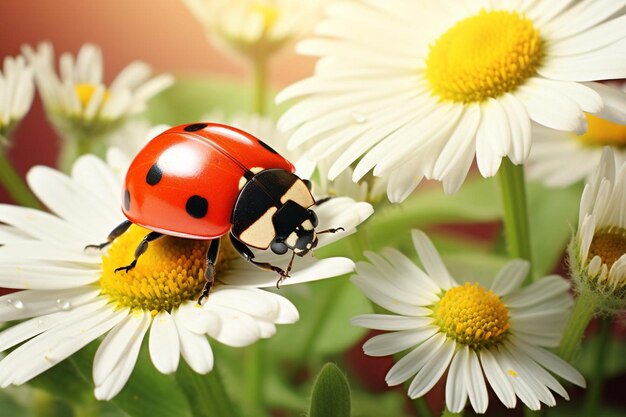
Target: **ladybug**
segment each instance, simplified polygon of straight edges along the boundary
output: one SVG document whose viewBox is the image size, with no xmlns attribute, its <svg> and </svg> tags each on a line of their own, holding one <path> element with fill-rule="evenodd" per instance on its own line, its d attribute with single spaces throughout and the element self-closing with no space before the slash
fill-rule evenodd
<svg viewBox="0 0 626 417">
<path fill-rule="evenodd" d="M 151 230 L 137 246 L 133 261 L 128 265 L 117 268 L 115 272 L 132 270 L 151 242 L 166 235 L 194 239 L 211 240 L 206 256 L 205 284 L 198 303 L 208 296 L 215 277 L 215 269 L 221 237 L 228 233 L 233 247 L 245 260 L 262 269 L 279 273 L 278 285 L 288 276 L 295 256 L 303 256 L 317 246 L 317 234 L 334 233 L 344 228 L 315 231 L 319 221 L 311 207 L 328 199 L 316 201 L 310 192 L 311 182 L 294 174 L 295 167 L 271 147 L 251 134 L 230 126 L 216 123 L 194 123 L 171 128 L 149 141 L 131 163 L 127 172 L 123 192 L 122 210 L 127 219 L 115 228 L 104 243 L 86 247 L 103 249 L 135 224 Z M 283 254 L 292 251 L 291 260 L 285 270 L 269 263 L 256 261 L 252 248 Z"/>
</svg>

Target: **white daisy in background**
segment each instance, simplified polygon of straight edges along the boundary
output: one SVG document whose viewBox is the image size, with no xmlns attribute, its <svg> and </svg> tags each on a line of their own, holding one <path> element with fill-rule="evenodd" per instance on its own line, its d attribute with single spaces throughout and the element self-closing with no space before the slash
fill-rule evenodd
<svg viewBox="0 0 626 417">
<path fill-rule="evenodd" d="M 549 129 L 539 125 L 533 124 L 533 146 L 526 167 L 529 178 L 541 181 L 547 186 L 558 187 L 565 187 L 582 180 L 591 179 L 600 163 L 603 147 L 608 145 L 612 148 L 618 167 L 626 160 L 626 124 L 618 124 L 590 114 L 586 114 L 587 132 L 581 135 Z M 622 91 L 621 97 L 615 92 L 615 107 L 620 106 L 622 113 L 626 114 L 626 82 L 620 86 Z"/>
<path fill-rule="evenodd" d="M 0 387 L 22 384 L 68 357 L 95 339 L 106 334 L 95 356 L 93 370 L 96 398 L 109 400 L 122 389 L 133 369 L 143 339 L 149 330 L 149 349 L 153 364 L 162 374 L 176 371 L 180 354 L 197 373 L 207 373 L 213 368 L 213 354 L 206 335 L 226 345 L 243 346 L 273 335 L 278 324 L 295 322 L 299 317 L 296 308 L 282 296 L 258 288 L 276 286 L 277 275 L 255 269 L 224 244 L 217 266 L 217 285 L 201 307 L 196 303 L 204 283 L 203 272 L 207 242 L 167 237 L 153 243 L 133 271 L 114 274 L 114 268 L 129 263 L 137 245 L 147 231 L 135 226 L 112 244 L 108 252 L 101 254 L 85 252 L 84 245 L 101 241 L 114 226 L 122 222 L 120 190 L 129 161 L 120 151 L 110 151 L 108 165 L 90 154 L 77 159 L 70 176 L 46 167 L 34 167 L 26 177 L 34 193 L 55 214 L 9 205 L 0 205 L 0 221 L 7 224 L 0 229 L 0 287 L 24 290 L 0 297 L 0 321 L 26 320 L 0 333 L 0 352 L 14 348 L 0 363 Z M 356 226 L 372 213 L 371 205 L 346 198 L 337 198 L 316 209 L 321 228 L 343 226 L 346 232 L 319 236 L 320 247 L 353 232 Z M 311 281 L 346 274 L 354 269 L 352 260 L 339 257 L 317 260 L 311 256 L 298 259 L 285 285 Z"/>
<path fill-rule="evenodd" d="M 578 228 L 569 248 L 570 268 L 579 290 L 587 295 L 597 295 L 591 299 L 596 300 L 599 308 L 612 314 L 626 307 L 626 163 L 622 161 L 617 165 L 611 148 L 605 147 L 602 154 L 601 162 L 592 180 L 586 185 L 581 197 Z"/>
<path fill-rule="evenodd" d="M 551 390 L 568 399 L 568 394 L 551 373 L 580 386 L 586 386 L 582 375 L 564 361 L 544 348 L 557 347 L 573 301 L 568 292 L 569 284 L 559 276 L 548 276 L 524 288 L 519 288 L 530 270 L 528 262 L 520 260 L 509 261 L 497 274 L 489 287 L 456 279 L 451 276 L 429 238 L 422 231 L 413 231 L 413 241 L 426 273 L 396 249 L 385 249 L 382 255 L 366 253 L 370 263 L 358 263 L 352 281 L 374 302 L 394 314 L 371 314 L 354 317 L 353 325 L 392 332 L 373 337 L 363 345 L 364 353 L 373 356 L 386 356 L 413 349 L 391 368 L 386 377 L 387 385 L 394 386 L 413 378 L 408 391 L 410 398 L 425 396 L 448 369 L 445 398 L 448 409 L 453 412 L 462 412 L 468 398 L 476 413 L 484 413 L 488 405 L 488 394 L 485 378 L 499 399 L 508 408 L 514 408 L 518 397 L 529 409 L 538 410 L 541 402 L 552 407 L 556 402 Z"/>
<path fill-rule="evenodd" d="M 495 175 L 504 156 L 517 165 L 526 161 L 531 145 L 531 120 L 550 128 L 581 133 L 585 131 L 584 112 L 597 114 L 613 121 L 626 123 L 626 113 L 614 109 L 614 96 L 622 94 L 591 81 L 626 77 L 626 28 L 623 1 L 588 0 L 583 2 L 542 0 L 527 2 L 508 0 L 471 2 L 456 0 L 443 2 L 394 0 L 332 3 L 326 10 L 327 18 L 318 24 L 315 31 L 320 37 L 302 42 L 297 46 L 300 53 L 320 57 L 314 76 L 286 88 L 277 97 L 278 102 L 299 99 L 279 120 L 279 129 L 293 132 L 289 146 L 313 143 L 307 155 L 316 160 L 338 155 L 329 171 L 331 179 L 356 162 L 353 178 L 357 180 L 373 169 L 374 176 L 389 176 L 388 195 L 391 201 L 403 201 L 424 177 L 443 181 L 444 190 L 451 194 L 459 189 L 475 157 L 481 174 L 486 177 Z"/>
<path fill-rule="evenodd" d="M 232 49 L 250 58 L 266 58 L 281 48 L 288 42 L 303 35 L 309 31 L 321 15 L 322 7 L 330 0 L 183 0 L 193 15 L 203 26 L 210 40 L 214 40 L 220 46 L 225 46 L 227 50 Z"/>
<path fill-rule="evenodd" d="M 25 59 L 21 55 L 16 57 L 5 57 L 2 72 L 0 72 L 0 141 L 8 143 L 12 132 L 30 109 L 34 95 L 33 72 L 31 67 L 27 65 Z"/>
<path fill-rule="evenodd" d="M 21 48 L 34 69 L 36 83 L 48 116 L 63 138 L 69 137 L 87 141 L 110 133 L 130 116 L 144 112 L 148 100 L 173 84 L 174 78 L 168 74 L 162 74 L 152 78 L 152 70 L 148 65 L 140 61 L 133 62 L 120 72 L 110 85 L 106 86 L 103 81 L 104 71 L 101 51 L 97 46 L 90 44 L 83 45 L 75 58 L 69 53 L 62 54 L 59 59 L 59 76 L 55 69 L 53 49 L 51 43 L 40 43 L 36 50 L 26 44 Z"/>
</svg>

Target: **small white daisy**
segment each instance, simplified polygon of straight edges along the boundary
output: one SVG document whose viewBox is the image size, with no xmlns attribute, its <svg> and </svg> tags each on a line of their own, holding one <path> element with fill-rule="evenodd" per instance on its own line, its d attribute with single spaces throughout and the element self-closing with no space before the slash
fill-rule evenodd
<svg viewBox="0 0 626 417">
<path fill-rule="evenodd" d="M 533 125 L 533 146 L 526 167 L 529 178 L 541 181 L 547 186 L 556 187 L 565 187 L 582 180 L 590 180 L 600 163 L 603 147 L 608 145 L 612 148 L 618 166 L 626 161 L 626 125 L 613 122 L 590 114 L 586 114 L 587 132 L 581 135 L 570 132 L 555 131 L 536 124 Z M 608 92 L 612 93 L 615 107 L 621 107 L 621 112 L 626 113 L 626 83 L 623 83 L 620 91 L 608 86 L 604 87 Z"/>
<path fill-rule="evenodd" d="M 75 58 L 69 53 L 62 54 L 59 59 L 59 75 L 56 74 L 52 44 L 42 43 L 35 49 L 26 44 L 21 49 L 33 67 L 37 86 L 50 120 L 64 138 L 68 135 L 83 140 L 91 140 L 111 132 L 130 116 L 144 111 L 148 100 L 173 84 L 174 80 L 170 74 L 164 74 L 151 78 L 152 70 L 146 63 L 135 61 L 122 70 L 109 86 L 105 85 L 103 79 L 104 70 L 101 51 L 97 46 L 90 44 L 83 45 Z"/>
<path fill-rule="evenodd" d="M 292 40 L 301 36 L 311 29 L 320 16 L 322 7 L 329 0 L 183 0 L 194 16 L 203 26 L 210 40 L 216 41 L 219 46 L 225 46 L 227 50 L 232 49 L 248 57 L 259 59 L 266 58 Z"/>
<path fill-rule="evenodd" d="M 31 67 L 27 65 L 25 59 L 21 55 L 16 57 L 5 57 L 4 62 L 3 69 L 0 73 L 0 140 L 7 143 L 11 134 L 28 111 L 31 106 L 34 94 L 33 71 Z"/>
<path fill-rule="evenodd" d="M 374 302 L 394 314 L 372 314 L 355 317 L 352 324 L 372 329 L 392 331 L 369 339 L 363 347 L 365 353 L 372 356 L 386 356 L 413 349 L 390 369 L 386 377 L 387 385 L 394 386 L 413 378 L 408 391 L 410 398 L 422 397 L 435 385 L 447 370 L 446 405 L 453 412 L 462 412 L 468 398 L 476 413 L 484 413 L 488 405 L 487 381 L 499 399 L 508 408 L 514 408 L 518 397 L 529 409 L 538 410 L 541 403 L 554 407 L 556 401 L 550 389 L 568 400 L 568 393 L 551 373 L 580 386 L 586 386 L 582 375 L 564 361 L 543 347 L 557 347 L 573 301 L 568 292 L 569 284 L 559 276 L 546 277 L 524 288 L 519 288 L 530 270 L 528 262 L 520 260 L 509 261 L 497 274 L 489 288 L 477 283 L 457 281 L 449 273 L 429 238 L 422 231 L 413 231 L 413 241 L 426 273 L 395 249 L 385 249 L 382 255 L 366 253 L 370 263 L 358 263 L 352 281 Z"/>
<path fill-rule="evenodd" d="M 68 357 L 95 339 L 106 334 L 94 358 L 93 375 L 97 399 L 110 399 L 122 389 L 133 370 L 142 341 L 149 331 L 149 352 L 154 365 L 162 374 L 176 371 L 181 355 L 197 373 L 207 373 L 213 368 L 213 354 L 206 335 L 226 345 L 243 346 L 273 335 L 277 324 L 292 323 L 298 319 L 297 309 L 283 296 L 258 288 L 276 286 L 277 274 L 261 271 L 239 257 L 225 243 L 216 267 L 217 283 L 206 302 L 200 307 L 197 300 L 204 284 L 204 261 L 208 242 L 168 237 L 154 242 L 133 271 L 116 273 L 114 269 L 129 262 L 146 231 L 136 226 L 117 239 L 105 254 L 85 252 L 85 245 L 99 242 L 122 220 L 120 191 L 129 160 L 119 151 L 110 151 L 108 165 L 90 154 L 79 158 L 69 176 L 48 167 L 34 167 L 26 177 L 34 193 L 55 214 L 9 205 L 0 205 L 0 222 L 5 223 L 0 229 L 0 287 L 24 290 L 0 297 L 0 321 L 26 320 L 0 333 L 0 352 L 14 348 L 0 363 L 0 387 L 22 384 Z M 356 226 L 372 213 L 371 205 L 346 198 L 337 198 L 316 208 L 320 227 L 344 226 L 345 232 L 319 236 L 319 247 L 355 231 Z M 291 276 L 284 281 L 285 285 L 317 280 L 349 273 L 355 266 L 350 259 L 339 257 L 318 260 L 310 256 L 296 260 Z"/>
<path fill-rule="evenodd" d="M 569 247 L 570 263 L 573 277 L 576 281 L 580 291 L 588 294 L 594 294 L 602 300 L 598 305 L 604 311 L 613 312 L 624 308 L 626 301 L 626 163 L 622 161 L 617 166 L 611 148 L 605 147 L 602 154 L 601 162 L 593 178 L 586 186 L 581 197 L 578 230 Z"/>
<path fill-rule="evenodd" d="M 544 0 L 521 2 L 515 0 L 473 1 L 452 0 L 444 2 L 395 0 L 368 1 L 332 3 L 326 10 L 328 16 L 316 28 L 317 38 L 301 42 L 297 48 L 301 53 L 320 57 L 314 76 L 288 87 L 279 94 L 277 102 L 299 99 L 282 117 L 278 124 L 281 130 L 293 131 L 290 146 L 313 143 L 308 156 L 317 160 L 338 155 L 329 172 L 331 179 L 356 162 L 353 178 L 357 180 L 373 169 L 374 175 L 389 177 L 388 194 L 391 201 L 403 201 L 424 177 L 443 181 L 444 192 L 452 193 L 459 189 L 476 155 L 478 169 L 484 177 L 496 175 L 503 157 L 509 157 L 515 165 L 525 162 L 531 147 L 531 120 L 553 129 L 580 132 L 585 130 L 584 111 L 626 123 L 626 113 L 614 111 L 612 95 L 594 80 L 626 77 L 626 30 L 623 1 L 592 0 L 581 2 Z"/>
</svg>

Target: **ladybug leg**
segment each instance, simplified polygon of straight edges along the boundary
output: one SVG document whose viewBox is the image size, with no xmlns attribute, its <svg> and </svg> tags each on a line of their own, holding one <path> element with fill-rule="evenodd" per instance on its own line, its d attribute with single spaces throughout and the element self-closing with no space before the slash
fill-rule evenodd
<svg viewBox="0 0 626 417">
<path fill-rule="evenodd" d="M 134 255 L 135 259 L 127 266 L 119 267 L 115 269 L 115 272 L 123 271 L 127 272 L 131 270 L 136 266 L 138 258 L 144 253 L 145 253 L 148 248 L 150 242 L 155 240 L 164 236 L 163 234 L 155 232 L 151 232 L 146 235 L 137 247 Z"/>
<path fill-rule="evenodd" d="M 282 282 L 288 277 L 290 272 L 292 268 L 292 266 L 296 253 L 295 251 L 293 252 L 285 274 L 280 274 L 280 277 L 276 283 L 276 288 L 279 289 Z"/>
<path fill-rule="evenodd" d="M 128 220 L 121 223 L 113 229 L 107 237 L 107 241 L 99 244 L 93 244 L 85 246 L 84 250 L 94 249 L 101 250 L 112 243 L 116 239 L 126 232 L 132 223 Z"/>
<path fill-rule="evenodd" d="M 245 260 L 258 267 L 264 270 L 277 272 L 281 276 L 281 280 L 288 277 L 288 272 L 276 266 L 269 263 L 263 262 L 258 262 L 253 260 L 255 256 L 248 246 L 247 246 L 242 242 L 237 239 L 231 232 L 229 235 L 231 243 L 234 248 Z"/>
<path fill-rule="evenodd" d="M 340 231 L 344 231 L 346 230 L 342 227 L 337 227 L 339 228 L 332 228 L 326 229 L 315 233 L 318 234 L 331 233 L 335 233 Z"/>
<path fill-rule="evenodd" d="M 206 256 L 206 266 L 204 271 L 205 283 L 201 295 L 198 300 L 198 304 L 201 305 L 202 301 L 208 297 L 214 281 L 215 275 L 215 267 L 217 260 L 219 252 L 220 244 L 220 239 L 218 238 L 212 240 L 207 251 Z"/>
</svg>

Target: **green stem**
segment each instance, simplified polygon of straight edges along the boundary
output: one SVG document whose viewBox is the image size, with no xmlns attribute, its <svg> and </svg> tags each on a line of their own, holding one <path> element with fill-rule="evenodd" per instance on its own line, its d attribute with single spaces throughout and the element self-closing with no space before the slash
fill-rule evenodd
<svg viewBox="0 0 626 417">
<path fill-rule="evenodd" d="M 266 105 L 268 85 L 267 74 L 267 61 L 263 58 L 255 58 L 252 63 L 253 77 L 253 112 L 259 115 L 265 115 L 267 110 Z"/>
<path fill-rule="evenodd" d="M 509 254 L 513 257 L 531 261 L 531 251 L 529 225 L 527 210 L 526 195 L 523 165 L 514 165 L 508 158 L 504 158 L 498 174 L 502 197 L 504 213 L 504 226 Z M 527 283 L 532 277 L 532 273 L 527 279 Z"/>
<path fill-rule="evenodd" d="M 32 193 L 24 181 L 15 169 L 8 159 L 4 151 L 0 151 L 0 181 L 9 194 L 15 202 L 23 206 L 34 208 L 39 208 L 40 206 L 38 201 Z"/>
<path fill-rule="evenodd" d="M 225 390 L 223 382 L 217 368 L 215 368 L 209 373 L 205 375 L 198 374 L 189 367 L 185 361 L 181 361 L 176 374 L 176 379 L 186 396 L 188 400 L 194 417 L 208 417 L 223 416 L 236 417 L 240 416 L 239 408 L 237 409 Z"/>
<path fill-rule="evenodd" d="M 246 348 L 244 363 L 245 369 L 244 389 L 246 401 L 244 402 L 243 407 L 246 415 L 252 416 L 253 415 L 258 416 L 265 415 L 264 408 L 263 383 L 263 366 L 264 360 L 262 340 Z"/>
<path fill-rule="evenodd" d="M 570 316 L 564 331 L 563 337 L 560 343 L 559 354 L 564 360 L 571 362 L 579 346 L 585 330 L 587 326 L 597 311 L 597 302 L 595 297 L 586 295 L 586 292 L 581 292 L 576 299 L 573 310 Z"/>
<path fill-rule="evenodd" d="M 611 337 L 612 322 L 612 318 L 603 318 L 600 322 L 600 329 L 597 337 L 598 341 L 594 355 L 594 365 L 591 377 L 589 379 L 589 386 L 586 394 L 584 406 L 584 411 L 582 415 L 589 416 L 593 416 L 598 415 L 598 407 L 600 403 L 604 379 L 606 359 L 608 355 L 609 342 Z"/>
<path fill-rule="evenodd" d="M 58 159 L 58 168 L 64 172 L 70 173 L 73 165 L 77 158 L 86 154 L 92 153 L 92 143 L 89 139 L 74 137 L 62 138 L 61 144 L 61 148 Z"/>
<path fill-rule="evenodd" d="M 443 412 L 441 416 L 442 417 L 459 417 L 463 415 L 463 413 L 454 413 L 447 409 L 447 407 L 445 407 Z"/>
<path fill-rule="evenodd" d="M 433 417 L 433 414 L 431 410 L 426 401 L 425 397 L 420 397 L 418 398 L 417 398 L 412 401 L 414 408 L 417 413 L 418 417 Z"/>
</svg>

